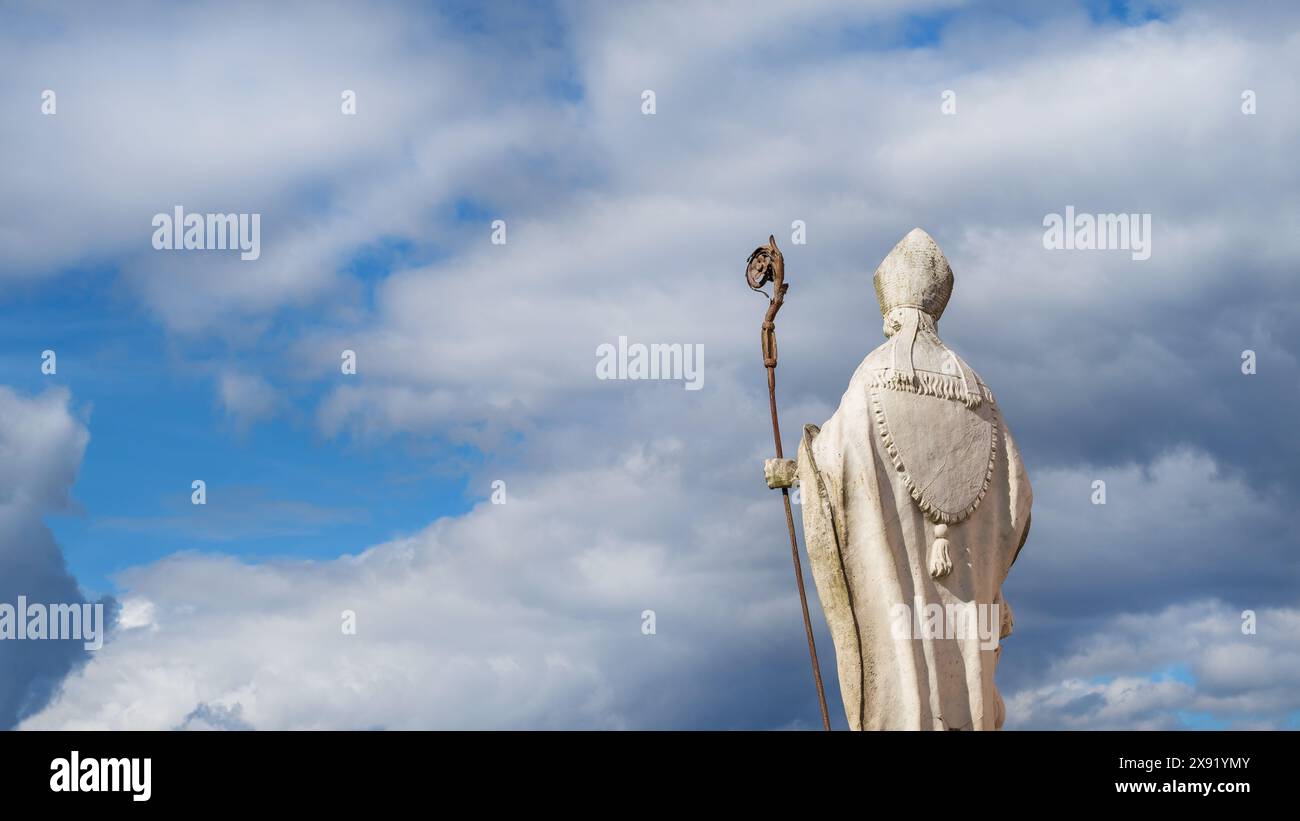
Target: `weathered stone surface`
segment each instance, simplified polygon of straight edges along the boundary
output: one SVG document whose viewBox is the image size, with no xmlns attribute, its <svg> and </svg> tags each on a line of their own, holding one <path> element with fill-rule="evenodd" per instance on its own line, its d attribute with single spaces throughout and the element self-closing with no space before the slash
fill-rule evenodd
<svg viewBox="0 0 1300 821">
<path fill-rule="evenodd" d="M 942 342 L 936 327 L 954 287 L 952 269 L 931 237 L 918 227 L 901 240 L 877 269 L 874 279 L 888 341 L 867 355 L 853 376 L 835 414 L 821 427 L 806 425 L 797 460 L 767 460 L 765 474 L 769 487 L 790 487 L 796 472 L 802 489 L 804 536 L 810 564 L 835 647 L 838 675 L 849 726 L 855 729 L 996 729 L 1004 723 L 1004 706 L 993 680 L 1002 638 L 1010 634 L 1012 619 L 1000 588 L 1028 533 L 1032 493 L 1017 447 L 999 413 L 993 393 L 973 369 Z"/>
</svg>

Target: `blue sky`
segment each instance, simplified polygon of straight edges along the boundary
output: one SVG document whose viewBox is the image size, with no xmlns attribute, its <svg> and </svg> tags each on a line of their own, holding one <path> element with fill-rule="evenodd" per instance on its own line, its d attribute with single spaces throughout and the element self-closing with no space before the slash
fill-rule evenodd
<svg viewBox="0 0 1300 821">
<path fill-rule="evenodd" d="M 92 596 L 118 592 L 111 576 L 129 566 L 161 558 L 178 550 L 217 550 L 251 558 L 279 557 L 330 558 L 419 529 L 440 516 L 463 513 L 490 488 L 467 488 L 465 468 L 481 458 L 475 450 L 429 437 L 394 437 L 361 444 L 325 437 L 298 413 L 290 412 L 251 425 L 230 414 L 215 395 L 209 345 L 203 340 L 176 341 L 121 290 L 116 269 L 75 267 L 58 273 L 41 288 L 24 287 L 6 303 L 12 320 L 4 323 L 5 383 L 32 394 L 53 386 L 66 387 L 92 434 L 75 487 L 76 505 L 48 520 L 75 577 Z M 340 268 L 363 284 L 385 277 L 394 267 L 425 264 L 439 254 L 408 241 L 378 238 Z M 303 408 L 320 399 L 320 387 L 307 384 L 294 387 L 294 401 Z M 191 482 L 205 480 L 212 506 L 191 505 Z M 278 318 L 276 335 L 292 334 L 291 327 L 312 320 L 301 314 Z M 39 370 L 41 352 L 48 349 L 57 352 L 57 373 L 48 376 Z M 249 355 L 273 363 L 277 353 L 272 347 Z M 457 220 L 471 220 L 458 206 Z"/>
<path fill-rule="evenodd" d="M 0 689 L 0 723 L 29 727 L 817 727 L 779 511 L 760 481 L 770 442 L 756 336 L 763 306 L 739 282 L 745 255 L 771 232 L 784 244 L 793 289 L 781 317 L 780 400 L 785 439 L 830 417 L 856 364 L 883 339 L 869 275 L 894 242 L 918 224 L 938 239 L 957 275 L 943 336 L 995 390 L 1035 484 L 1034 532 L 1005 589 L 1017 617 L 998 672 L 1012 727 L 1294 727 L 1300 711 L 1300 572 L 1290 518 L 1300 499 L 1300 443 L 1291 430 L 1300 390 L 1300 299 L 1294 283 L 1300 122 L 1292 108 L 1300 16 L 1285 3 L 1259 3 L 1248 16 L 1216 2 L 814 3 L 624 4 L 248 4 L 9 5 L 0 18 L 0 446 L 1 601 L 19 593 L 109 600 L 117 617 L 106 647 L 90 655 L 52 647 L 15 649 Z M 262 214 L 262 256 L 152 250 L 151 217 L 174 208 Z M 705 385 L 596 380 L 593 351 L 620 338 L 705 346 Z M 1152 214 L 1153 255 L 1045 250 L 1042 219 L 1065 209 Z M 340 636 L 340 612 L 357 613 L 358 635 Z M 207 505 L 190 505 L 192 480 L 207 482 Z M 57 351 L 58 374 L 40 373 L 44 349 Z M 357 374 L 340 373 L 341 351 L 357 352 Z M 1240 632 L 1243 610 L 1259 614 L 1258 634 Z M 57 92 L 57 114 L 41 114 L 42 90 Z M 807 245 L 788 243 L 794 220 L 806 223 Z M 1096 479 L 1108 483 L 1106 506 L 1089 501 Z M 658 633 L 641 633 L 643 610 L 657 612 Z M 1240 373 L 1245 349 L 1257 352 L 1258 373 Z M 356 92 L 356 116 L 339 110 L 343 90 Z M 506 221 L 507 243 L 491 242 L 495 219 Z M 1257 114 L 1242 113 L 1244 90 L 1258 96 Z M 956 93 L 956 115 L 941 113 L 944 91 Z M 491 504 L 493 482 L 504 482 L 508 502 Z"/>
</svg>

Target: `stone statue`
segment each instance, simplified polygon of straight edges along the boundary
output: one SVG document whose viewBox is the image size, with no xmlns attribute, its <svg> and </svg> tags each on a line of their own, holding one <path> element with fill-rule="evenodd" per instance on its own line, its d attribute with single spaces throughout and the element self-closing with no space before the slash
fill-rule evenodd
<svg viewBox="0 0 1300 821">
<path fill-rule="evenodd" d="M 771 459 L 764 466 L 769 488 L 800 486 L 806 549 L 835 648 L 842 699 L 851 729 L 998 729 L 1006 713 L 994 680 L 1001 640 L 1011 633 L 1012 615 L 1000 589 L 1029 532 L 1032 492 L 1017 447 L 998 411 L 993 393 L 973 369 L 942 342 L 936 328 L 954 287 L 952 269 L 933 239 L 918 227 L 897 243 L 873 276 L 887 341 L 868 355 L 855 372 L 835 414 L 822 426 L 806 425 L 796 460 Z"/>
</svg>

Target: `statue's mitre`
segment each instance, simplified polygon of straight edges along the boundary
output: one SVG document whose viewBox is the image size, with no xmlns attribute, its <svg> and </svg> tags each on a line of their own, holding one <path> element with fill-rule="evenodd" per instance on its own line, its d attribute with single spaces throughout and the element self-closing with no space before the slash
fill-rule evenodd
<svg viewBox="0 0 1300 821">
<path fill-rule="evenodd" d="M 887 315 L 893 309 L 899 307 L 916 307 L 937 320 L 944 311 L 952 292 L 954 280 L 948 261 L 931 236 L 918 226 L 897 243 L 874 273 L 874 284 L 882 315 Z"/>
</svg>

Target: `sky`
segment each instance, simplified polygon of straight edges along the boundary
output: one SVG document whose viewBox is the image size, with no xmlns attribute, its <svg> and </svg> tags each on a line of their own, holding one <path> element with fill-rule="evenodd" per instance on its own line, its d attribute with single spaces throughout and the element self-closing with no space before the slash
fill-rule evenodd
<svg viewBox="0 0 1300 821">
<path fill-rule="evenodd" d="M 998 664 L 1009 728 L 1300 728 L 1300 438 L 1300 292 L 1297 287 L 1300 10 L 1284 2 L 808 2 L 798 3 L 254 3 L 4 4 L 0 14 L 0 598 L 104 603 L 112 626 L 101 650 L 66 642 L 0 641 L 0 727 L 164 729 L 451 728 L 805 729 L 820 726 L 779 501 L 763 484 L 762 460 L 773 455 L 758 334 L 765 303 L 742 283 L 746 255 L 773 233 L 784 250 L 790 291 L 779 319 L 778 393 L 784 441 L 831 416 L 857 363 L 883 340 L 870 274 L 893 245 L 916 225 L 938 240 L 956 275 L 941 334 L 994 390 L 1034 483 L 1033 531 L 1003 590 L 1017 622 Z M 154 248 L 154 217 L 174 210 L 260 215 L 260 254 Z M 1067 211 L 1150 215 L 1150 252 L 1045 248 L 1044 218 Z M 618 341 L 702 346 L 701 382 L 598 379 L 597 350 Z M 809 587 L 825 680 L 834 685 L 832 645 Z M 845 726 L 836 686 L 828 687 L 833 721 Z"/>
</svg>

